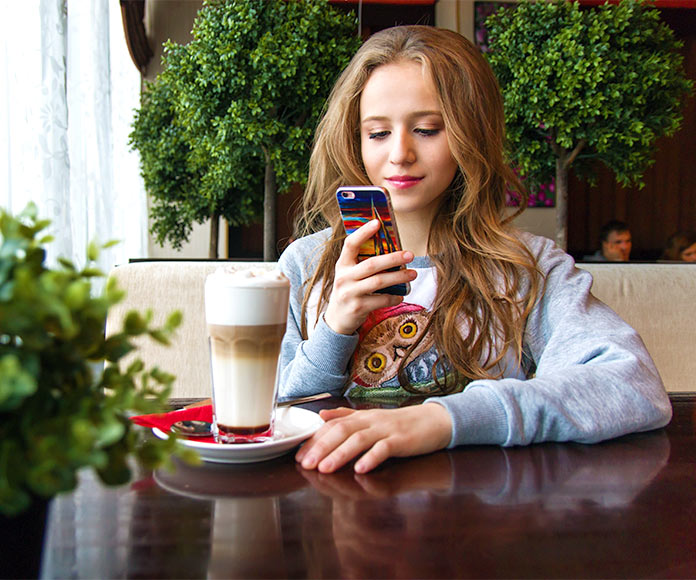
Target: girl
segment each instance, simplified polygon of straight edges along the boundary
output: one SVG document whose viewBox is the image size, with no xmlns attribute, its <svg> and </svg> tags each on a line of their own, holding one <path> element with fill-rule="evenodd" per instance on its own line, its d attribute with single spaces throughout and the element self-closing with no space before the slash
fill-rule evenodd
<svg viewBox="0 0 696 580">
<path fill-rule="evenodd" d="M 414 455 L 463 444 L 519 445 L 548 440 L 590 442 L 666 425 L 671 416 L 670 404 L 656 369 L 637 334 L 614 313 L 590 294 L 591 276 L 574 268 L 573 260 L 547 239 L 516 231 L 505 216 L 505 188 L 523 191 L 503 157 L 504 127 L 502 100 L 494 75 L 476 48 L 455 32 L 422 26 L 405 26 L 381 31 L 365 42 L 335 84 L 316 135 L 297 239 L 282 255 L 279 264 L 291 281 L 291 305 L 282 354 L 281 396 L 297 396 L 324 391 L 356 397 L 399 397 L 410 394 L 432 395 L 421 405 L 387 409 L 321 411 L 326 423 L 295 455 L 302 467 L 330 473 L 358 456 L 354 470 L 364 474 L 391 456 Z M 358 262 L 358 247 L 377 232 L 378 222 L 370 222 L 346 238 L 335 197 L 338 185 L 381 185 L 389 191 L 404 250 Z M 412 291 L 404 298 L 375 292 L 383 287 L 409 281 Z"/>
</svg>

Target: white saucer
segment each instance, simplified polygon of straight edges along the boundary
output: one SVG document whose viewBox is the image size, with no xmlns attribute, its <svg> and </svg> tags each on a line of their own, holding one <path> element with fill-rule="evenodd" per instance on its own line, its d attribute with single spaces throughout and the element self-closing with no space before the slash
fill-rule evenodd
<svg viewBox="0 0 696 580">
<path fill-rule="evenodd" d="M 250 463 L 273 459 L 287 452 L 309 437 L 322 425 L 323 421 L 317 413 L 306 409 L 295 407 L 277 408 L 275 422 L 275 431 L 273 440 L 257 443 L 235 444 L 225 444 L 202 442 L 183 438 L 179 440 L 181 444 L 198 452 L 203 461 L 218 463 Z M 166 439 L 170 435 L 157 428 L 152 428 L 153 434 L 161 439 Z"/>
</svg>

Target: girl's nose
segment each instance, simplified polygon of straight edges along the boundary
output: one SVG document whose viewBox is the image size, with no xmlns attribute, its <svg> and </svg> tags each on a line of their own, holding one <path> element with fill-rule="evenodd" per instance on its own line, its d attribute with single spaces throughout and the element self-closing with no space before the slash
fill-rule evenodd
<svg viewBox="0 0 696 580">
<path fill-rule="evenodd" d="M 392 164 L 397 165 L 409 164 L 415 162 L 415 152 L 410 135 L 404 132 L 395 132 L 392 142 L 392 146 L 389 159 Z"/>
</svg>

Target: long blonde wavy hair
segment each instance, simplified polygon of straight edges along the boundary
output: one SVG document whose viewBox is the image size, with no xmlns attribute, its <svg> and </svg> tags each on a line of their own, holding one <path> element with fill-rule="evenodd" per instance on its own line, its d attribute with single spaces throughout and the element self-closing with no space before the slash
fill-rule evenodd
<svg viewBox="0 0 696 580">
<path fill-rule="evenodd" d="M 506 187 L 519 193 L 521 213 L 528 197 L 503 155 L 505 134 L 502 98 L 495 76 L 477 48 L 456 32 L 425 26 L 401 26 L 380 31 L 366 41 L 337 80 L 316 133 L 307 184 L 294 234 L 300 237 L 330 226 L 333 232 L 315 263 L 316 269 L 306 285 L 302 310 L 302 334 L 306 338 L 307 305 L 313 288 L 320 284 L 319 313 L 327 305 L 333 283 L 334 270 L 345 236 L 334 192 L 339 185 L 366 185 L 370 184 L 361 157 L 359 99 L 373 69 L 392 62 L 413 61 L 420 63 L 435 86 L 452 155 L 459 166 L 456 176 L 443 197 L 430 231 L 427 251 L 437 271 L 437 292 L 429 325 L 441 361 L 448 360 L 455 373 L 455 384 L 441 384 L 434 368 L 433 377 L 443 393 L 460 391 L 470 379 L 498 377 L 492 371 L 510 347 L 516 353 L 518 363 L 522 360 L 523 328 L 542 281 L 531 253 L 510 231 L 509 221 L 517 214 L 506 218 L 505 203 Z M 399 373 L 403 387 L 410 391 L 403 372 Z M 401 370 L 407 365 L 408 355 L 401 362 Z M 469 327 L 466 337 L 460 330 Z"/>
</svg>

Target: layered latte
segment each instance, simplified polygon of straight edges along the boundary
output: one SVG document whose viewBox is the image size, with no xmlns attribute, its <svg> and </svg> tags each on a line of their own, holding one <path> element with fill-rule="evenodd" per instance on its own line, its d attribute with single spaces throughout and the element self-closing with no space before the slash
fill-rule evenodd
<svg viewBox="0 0 696 580">
<path fill-rule="evenodd" d="M 214 429 L 219 442 L 250 442 L 266 440 L 272 436 L 272 423 L 276 392 L 277 369 L 281 343 L 286 327 L 289 293 L 289 281 L 279 270 L 225 267 L 207 277 L 205 287 L 205 306 L 210 348 L 214 411 Z"/>
</svg>

